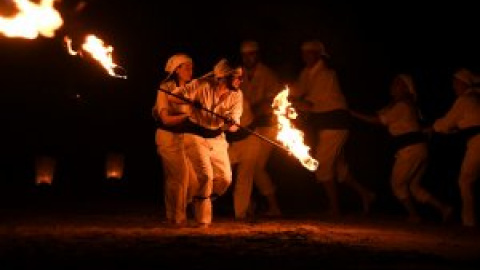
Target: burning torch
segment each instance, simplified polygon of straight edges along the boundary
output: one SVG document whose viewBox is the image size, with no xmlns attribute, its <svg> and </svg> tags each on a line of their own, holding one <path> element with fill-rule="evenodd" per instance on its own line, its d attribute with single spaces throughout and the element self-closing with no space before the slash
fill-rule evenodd
<svg viewBox="0 0 480 270">
<path fill-rule="evenodd" d="M 277 138 L 285 144 L 283 145 L 264 136 L 247 127 L 240 125 L 227 116 L 221 115 L 211 110 L 204 107 L 200 104 L 185 97 L 179 94 L 175 94 L 167 90 L 160 88 L 157 89 L 163 92 L 187 103 L 192 105 L 196 108 L 207 112 L 223 120 L 228 123 L 231 123 L 242 129 L 250 134 L 254 135 L 268 143 L 269 143 L 293 155 L 298 159 L 299 159 L 303 166 L 312 171 L 315 171 L 318 167 L 318 161 L 317 161 L 308 155 L 309 148 L 303 144 L 303 135 L 300 131 L 293 128 L 287 118 L 281 112 L 282 108 L 288 110 L 288 116 L 292 117 L 292 108 L 286 107 L 278 100 L 285 99 L 288 95 L 288 91 L 280 93 L 275 99 L 273 105 L 276 109 L 276 114 L 279 121 L 279 132 Z M 210 74 L 200 77 L 203 78 Z M 289 137 L 286 141 L 285 137 Z"/>
<path fill-rule="evenodd" d="M 254 131 L 235 122 L 235 121 L 228 117 L 217 113 L 209 109 L 204 107 L 199 103 L 191 100 L 179 94 L 175 94 L 165 89 L 159 88 L 158 89 L 158 90 L 163 92 L 187 103 L 192 105 L 193 107 L 207 112 L 223 120 L 228 123 L 231 123 L 248 132 L 249 133 L 254 135 L 265 141 L 282 149 L 288 151 L 285 147 L 270 139 Z"/>
<path fill-rule="evenodd" d="M 73 50 L 72 45 L 72 40 L 67 36 L 64 37 L 64 41 L 66 45 L 69 55 L 78 55 L 82 56 L 86 53 L 90 54 L 91 57 L 101 64 L 110 76 L 125 79 L 128 77 L 125 75 L 118 74 L 117 70 L 121 70 L 124 74 L 126 73 L 124 68 L 114 63 L 112 54 L 113 52 L 113 46 L 106 46 L 101 39 L 94 35 L 90 34 L 85 37 L 85 42 L 81 45 L 81 50 L 77 51 Z"/>
</svg>

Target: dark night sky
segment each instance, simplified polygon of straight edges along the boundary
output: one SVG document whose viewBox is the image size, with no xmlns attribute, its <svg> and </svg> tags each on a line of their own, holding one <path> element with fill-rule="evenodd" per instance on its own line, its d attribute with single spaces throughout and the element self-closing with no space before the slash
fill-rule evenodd
<svg viewBox="0 0 480 270">
<path fill-rule="evenodd" d="M 150 110 L 155 98 L 155 86 L 163 75 L 162 69 L 167 58 L 175 52 L 186 52 L 194 58 L 197 76 L 207 72 L 218 59 L 225 57 L 234 61 L 238 60 L 238 45 L 243 38 L 255 38 L 262 44 L 264 61 L 277 70 L 287 84 L 297 76 L 300 67 L 299 46 L 304 39 L 317 38 L 324 41 L 341 79 L 341 83 L 352 107 L 372 112 L 386 103 L 388 81 L 395 72 L 411 72 L 416 80 L 423 110 L 429 122 L 441 116 L 452 102 L 449 77 L 455 68 L 464 66 L 480 71 L 480 45 L 478 40 L 478 19 L 473 4 L 463 4 L 459 1 L 448 1 L 444 4 L 427 5 L 412 1 L 376 3 L 358 1 L 354 4 L 331 3 L 318 0 L 315 6 L 291 0 L 289 4 L 231 1 L 220 4 L 171 2 L 132 1 L 124 2 L 91 0 L 82 13 L 73 13 L 73 8 L 77 2 L 64 0 L 60 7 L 66 23 L 53 39 L 40 38 L 36 40 L 10 39 L 0 36 L 0 63 L 1 79 L 0 103 L 2 163 L 0 167 L 0 183 L 10 185 L 32 181 L 32 157 L 41 152 L 58 156 L 63 167 L 63 181 L 84 181 L 92 175 L 102 175 L 102 159 L 107 150 L 113 149 L 127 152 L 128 173 L 138 187 L 148 189 L 159 174 L 153 137 L 154 131 Z M 92 61 L 68 56 L 61 42 L 64 34 L 78 39 L 86 33 L 96 33 L 114 48 L 114 60 L 127 69 L 128 80 L 111 78 Z M 367 133 L 359 136 L 368 141 L 368 131 L 375 135 L 376 129 L 366 129 Z M 357 147 L 357 155 L 365 154 L 368 148 Z M 366 158 L 373 161 L 365 165 L 374 167 L 373 162 L 384 156 Z M 385 170 L 373 176 L 383 175 Z"/>
</svg>

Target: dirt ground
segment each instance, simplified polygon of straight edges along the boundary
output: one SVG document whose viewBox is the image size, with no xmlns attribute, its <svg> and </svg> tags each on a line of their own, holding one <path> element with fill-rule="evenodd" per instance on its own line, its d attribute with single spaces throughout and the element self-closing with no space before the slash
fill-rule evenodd
<svg viewBox="0 0 480 270">
<path fill-rule="evenodd" d="M 63 269 L 167 269 L 290 269 L 295 268 L 330 269 L 477 269 L 480 265 L 480 230 L 476 228 L 465 228 L 457 224 L 439 224 L 435 223 L 409 224 L 395 217 L 350 215 L 337 220 L 330 220 L 317 216 L 276 219 L 260 219 L 250 222 L 236 222 L 228 217 L 216 217 L 211 228 L 201 229 L 190 227 L 178 229 L 166 226 L 156 211 L 132 208 L 108 212 L 96 211 L 32 211 L 26 212 L 3 211 L 0 226 L 0 269 L 30 269 L 47 266 L 57 266 Z"/>
</svg>

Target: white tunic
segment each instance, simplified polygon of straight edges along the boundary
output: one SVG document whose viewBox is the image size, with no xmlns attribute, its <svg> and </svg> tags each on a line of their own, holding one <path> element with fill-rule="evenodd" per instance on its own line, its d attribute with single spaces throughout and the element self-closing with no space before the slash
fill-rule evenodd
<svg viewBox="0 0 480 270">
<path fill-rule="evenodd" d="M 300 92 L 299 94 L 303 96 L 305 100 L 311 102 L 313 105 L 311 112 L 315 113 L 324 112 L 340 109 L 347 109 L 347 104 L 345 98 L 340 88 L 336 73 L 333 69 L 327 67 L 320 61 L 311 68 L 305 68 L 300 74 L 298 87 Z"/>
<path fill-rule="evenodd" d="M 239 124 L 243 109 L 243 96 L 242 91 L 230 91 L 222 96 L 218 96 L 217 89 L 211 85 L 208 81 L 204 81 L 194 86 L 188 85 L 185 87 L 176 88 L 173 92 L 177 94 L 180 94 L 193 101 L 198 101 L 207 109 L 219 115 L 231 118 Z M 224 126 L 224 120 L 204 110 L 197 109 L 193 109 L 190 119 L 192 122 L 209 129 L 217 129 Z"/>
<path fill-rule="evenodd" d="M 411 132 L 415 132 L 420 131 L 420 126 L 418 118 L 418 113 L 415 107 L 408 103 L 403 101 L 401 101 L 393 104 L 382 109 L 377 113 L 382 123 L 387 126 L 388 130 L 391 135 L 395 136 Z"/>
</svg>

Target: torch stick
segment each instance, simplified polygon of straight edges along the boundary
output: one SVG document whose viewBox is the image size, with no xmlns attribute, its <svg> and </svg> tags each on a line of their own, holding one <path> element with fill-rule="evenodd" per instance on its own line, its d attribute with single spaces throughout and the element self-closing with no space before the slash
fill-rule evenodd
<svg viewBox="0 0 480 270">
<path fill-rule="evenodd" d="M 157 89 L 167 94 L 193 105 L 195 108 L 203 110 L 227 122 L 231 122 L 231 119 L 223 115 L 221 115 L 210 110 L 200 105 L 195 103 L 191 100 L 181 95 L 172 93 L 170 91 L 160 88 Z M 233 123 L 238 127 L 246 131 L 251 134 L 252 134 L 265 141 L 288 152 L 290 152 L 287 148 L 280 144 L 248 128 L 237 123 Z"/>
</svg>

